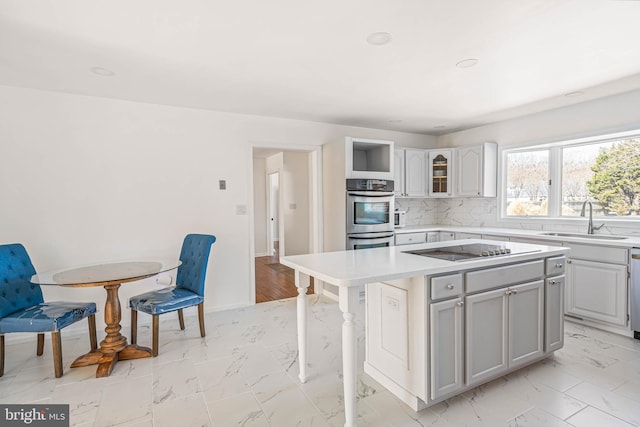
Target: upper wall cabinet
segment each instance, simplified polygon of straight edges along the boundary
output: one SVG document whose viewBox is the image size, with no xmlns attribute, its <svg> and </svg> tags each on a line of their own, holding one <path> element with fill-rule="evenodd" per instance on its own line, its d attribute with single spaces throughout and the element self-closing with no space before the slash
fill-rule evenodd
<svg viewBox="0 0 640 427">
<path fill-rule="evenodd" d="M 346 178 L 381 179 L 390 180 L 394 179 L 394 141 L 375 140 L 347 137 L 345 139 L 345 156 Z"/>
<path fill-rule="evenodd" d="M 453 150 L 428 150 L 428 193 L 430 197 L 452 197 L 453 195 L 452 180 L 453 164 Z"/>
<path fill-rule="evenodd" d="M 488 142 L 477 146 L 465 147 L 460 147 L 455 149 L 456 157 L 456 197 L 496 197 L 497 193 L 497 144 Z"/>
<path fill-rule="evenodd" d="M 396 148 L 394 151 L 394 183 L 396 196 L 403 197 L 423 197 L 427 196 L 427 151 L 422 149 Z"/>
</svg>

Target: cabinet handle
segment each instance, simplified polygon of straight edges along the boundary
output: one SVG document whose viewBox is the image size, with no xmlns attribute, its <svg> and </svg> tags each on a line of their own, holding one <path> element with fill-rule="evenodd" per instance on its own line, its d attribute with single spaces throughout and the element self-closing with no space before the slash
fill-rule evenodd
<svg viewBox="0 0 640 427">
<path fill-rule="evenodd" d="M 512 291 L 508 289 L 507 289 L 505 293 L 507 295 L 511 295 L 512 293 Z"/>
<path fill-rule="evenodd" d="M 561 263 L 556 263 L 555 266 L 557 268 L 562 268 L 563 266 L 563 264 Z"/>
<path fill-rule="evenodd" d="M 549 283 L 550 285 L 554 285 L 559 283 L 558 281 L 554 280 L 550 280 Z"/>
<path fill-rule="evenodd" d="M 456 303 L 456 306 L 461 307 L 465 306 L 464 305 L 464 302 L 462 301 L 460 301 Z"/>
<path fill-rule="evenodd" d="M 567 260 L 566 262 L 567 264 L 571 264 L 572 262 L 572 260 Z"/>
<path fill-rule="evenodd" d="M 517 294 L 518 291 L 516 290 L 512 290 L 511 293 L 513 294 Z"/>
<path fill-rule="evenodd" d="M 450 290 L 454 289 L 454 285 L 453 284 L 449 284 L 445 286 L 447 287 L 446 288 Z"/>
</svg>

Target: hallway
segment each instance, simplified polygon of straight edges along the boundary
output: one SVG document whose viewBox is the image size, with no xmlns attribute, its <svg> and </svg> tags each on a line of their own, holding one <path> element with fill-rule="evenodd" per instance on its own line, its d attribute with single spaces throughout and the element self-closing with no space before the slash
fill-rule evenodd
<svg viewBox="0 0 640 427">
<path fill-rule="evenodd" d="M 276 242 L 276 252 L 274 256 L 255 257 L 256 303 L 259 303 L 288 298 L 295 297 L 298 295 L 294 280 L 294 274 L 293 270 L 279 263 L 279 250 Z M 313 294 L 313 280 L 307 291 L 307 294 Z"/>
</svg>

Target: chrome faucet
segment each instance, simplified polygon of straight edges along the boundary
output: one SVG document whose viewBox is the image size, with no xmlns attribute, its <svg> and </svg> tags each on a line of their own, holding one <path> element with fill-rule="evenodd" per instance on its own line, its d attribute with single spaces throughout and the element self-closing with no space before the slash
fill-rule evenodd
<svg viewBox="0 0 640 427">
<path fill-rule="evenodd" d="M 589 200 L 585 200 L 585 202 L 583 203 L 581 211 L 580 216 L 584 217 L 585 215 L 585 211 L 586 205 L 588 202 L 589 208 L 589 215 L 588 228 L 587 233 L 590 234 L 594 234 L 594 230 L 598 230 L 604 226 L 604 224 L 602 224 L 596 227 L 594 227 L 593 222 L 593 212 L 592 214 L 593 209 L 592 204 Z"/>
</svg>

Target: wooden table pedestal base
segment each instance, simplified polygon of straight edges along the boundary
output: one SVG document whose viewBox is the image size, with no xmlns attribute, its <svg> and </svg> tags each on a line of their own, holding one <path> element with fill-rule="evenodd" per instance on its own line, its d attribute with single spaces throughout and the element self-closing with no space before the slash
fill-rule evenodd
<svg viewBox="0 0 640 427">
<path fill-rule="evenodd" d="M 151 357 L 152 353 L 151 348 L 143 347 L 134 344 L 128 345 L 127 340 L 120 332 L 121 308 L 118 293 L 119 283 L 105 285 L 104 287 L 107 292 L 107 299 L 105 305 L 105 328 L 106 336 L 104 340 L 100 342 L 100 348 L 79 357 L 71 364 L 71 368 L 81 367 L 98 364 L 96 375 L 97 378 L 109 376 L 119 360 L 127 360 Z"/>
</svg>

